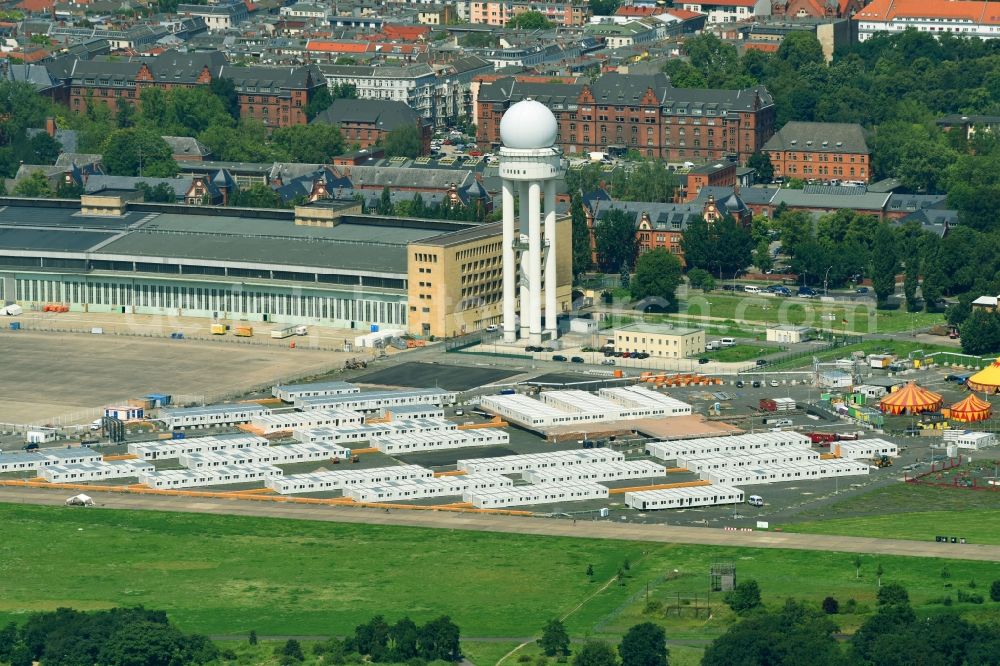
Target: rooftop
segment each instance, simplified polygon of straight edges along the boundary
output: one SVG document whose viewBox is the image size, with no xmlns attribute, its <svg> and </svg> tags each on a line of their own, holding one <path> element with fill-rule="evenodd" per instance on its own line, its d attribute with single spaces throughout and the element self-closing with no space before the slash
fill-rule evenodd
<svg viewBox="0 0 1000 666">
<path fill-rule="evenodd" d="M 638 323 L 615 328 L 615 333 L 621 333 L 628 332 L 672 336 L 681 336 L 702 333 L 704 329 L 692 328 L 683 328 L 665 324 L 661 325 Z"/>
</svg>

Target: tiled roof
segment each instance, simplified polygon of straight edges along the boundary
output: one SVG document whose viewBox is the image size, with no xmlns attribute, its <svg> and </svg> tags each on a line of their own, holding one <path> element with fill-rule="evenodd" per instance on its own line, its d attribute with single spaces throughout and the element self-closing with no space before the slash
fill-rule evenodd
<svg viewBox="0 0 1000 666">
<path fill-rule="evenodd" d="M 764 145 L 763 150 L 778 152 L 787 151 L 810 152 L 836 152 L 866 154 L 870 153 L 863 128 L 859 124 L 849 123 L 834 123 L 790 121 Z"/>
<path fill-rule="evenodd" d="M 856 13 L 853 18 L 859 21 L 891 21 L 898 18 L 928 18 L 962 20 L 978 24 L 1000 24 L 1000 6 L 996 3 L 967 0 L 876 0 Z"/>
</svg>

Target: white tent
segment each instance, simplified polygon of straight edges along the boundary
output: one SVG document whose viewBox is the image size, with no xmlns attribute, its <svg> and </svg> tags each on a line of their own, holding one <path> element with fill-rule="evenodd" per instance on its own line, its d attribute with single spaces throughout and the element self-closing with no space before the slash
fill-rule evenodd
<svg viewBox="0 0 1000 666">
<path fill-rule="evenodd" d="M 85 494 L 78 494 L 66 500 L 66 506 L 93 506 L 94 502 L 92 498 Z"/>
</svg>

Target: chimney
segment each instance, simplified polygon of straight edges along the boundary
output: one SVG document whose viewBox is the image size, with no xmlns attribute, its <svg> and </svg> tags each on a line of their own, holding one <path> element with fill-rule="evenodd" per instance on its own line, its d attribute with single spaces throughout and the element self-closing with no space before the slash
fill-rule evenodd
<svg viewBox="0 0 1000 666">
<path fill-rule="evenodd" d="M 45 131 L 50 137 L 55 138 L 56 130 L 56 123 L 55 118 L 50 116 L 46 118 L 45 123 Z"/>
</svg>

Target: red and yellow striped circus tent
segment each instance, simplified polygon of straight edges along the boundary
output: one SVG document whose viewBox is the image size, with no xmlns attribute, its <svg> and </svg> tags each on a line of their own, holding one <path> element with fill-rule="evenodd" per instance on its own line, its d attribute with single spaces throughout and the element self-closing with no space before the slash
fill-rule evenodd
<svg viewBox="0 0 1000 666">
<path fill-rule="evenodd" d="M 942 396 L 922 388 L 914 382 L 909 382 L 905 386 L 883 398 L 880 402 L 880 409 L 885 413 L 897 415 L 905 413 L 912 414 L 939 410 L 943 402 Z"/>
<path fill-rule="evenodd" d="M 966 384 L 972 391 L 982 392 L 992 394 L 1000 392 L 1000 359 L 997 359 L 994 363 L 974 375 L 967 380 Z"/>
<path fill-rule="evenodd" d="M 989 418 L 991 414 L 992 408 L 991 404 L 979 398 L 975 394 L 971 394 L 959 402 L 951 406 L 949 410 L 949 418 L 959 421 L 970 422 L 985 420 Z"/>
</svg>

